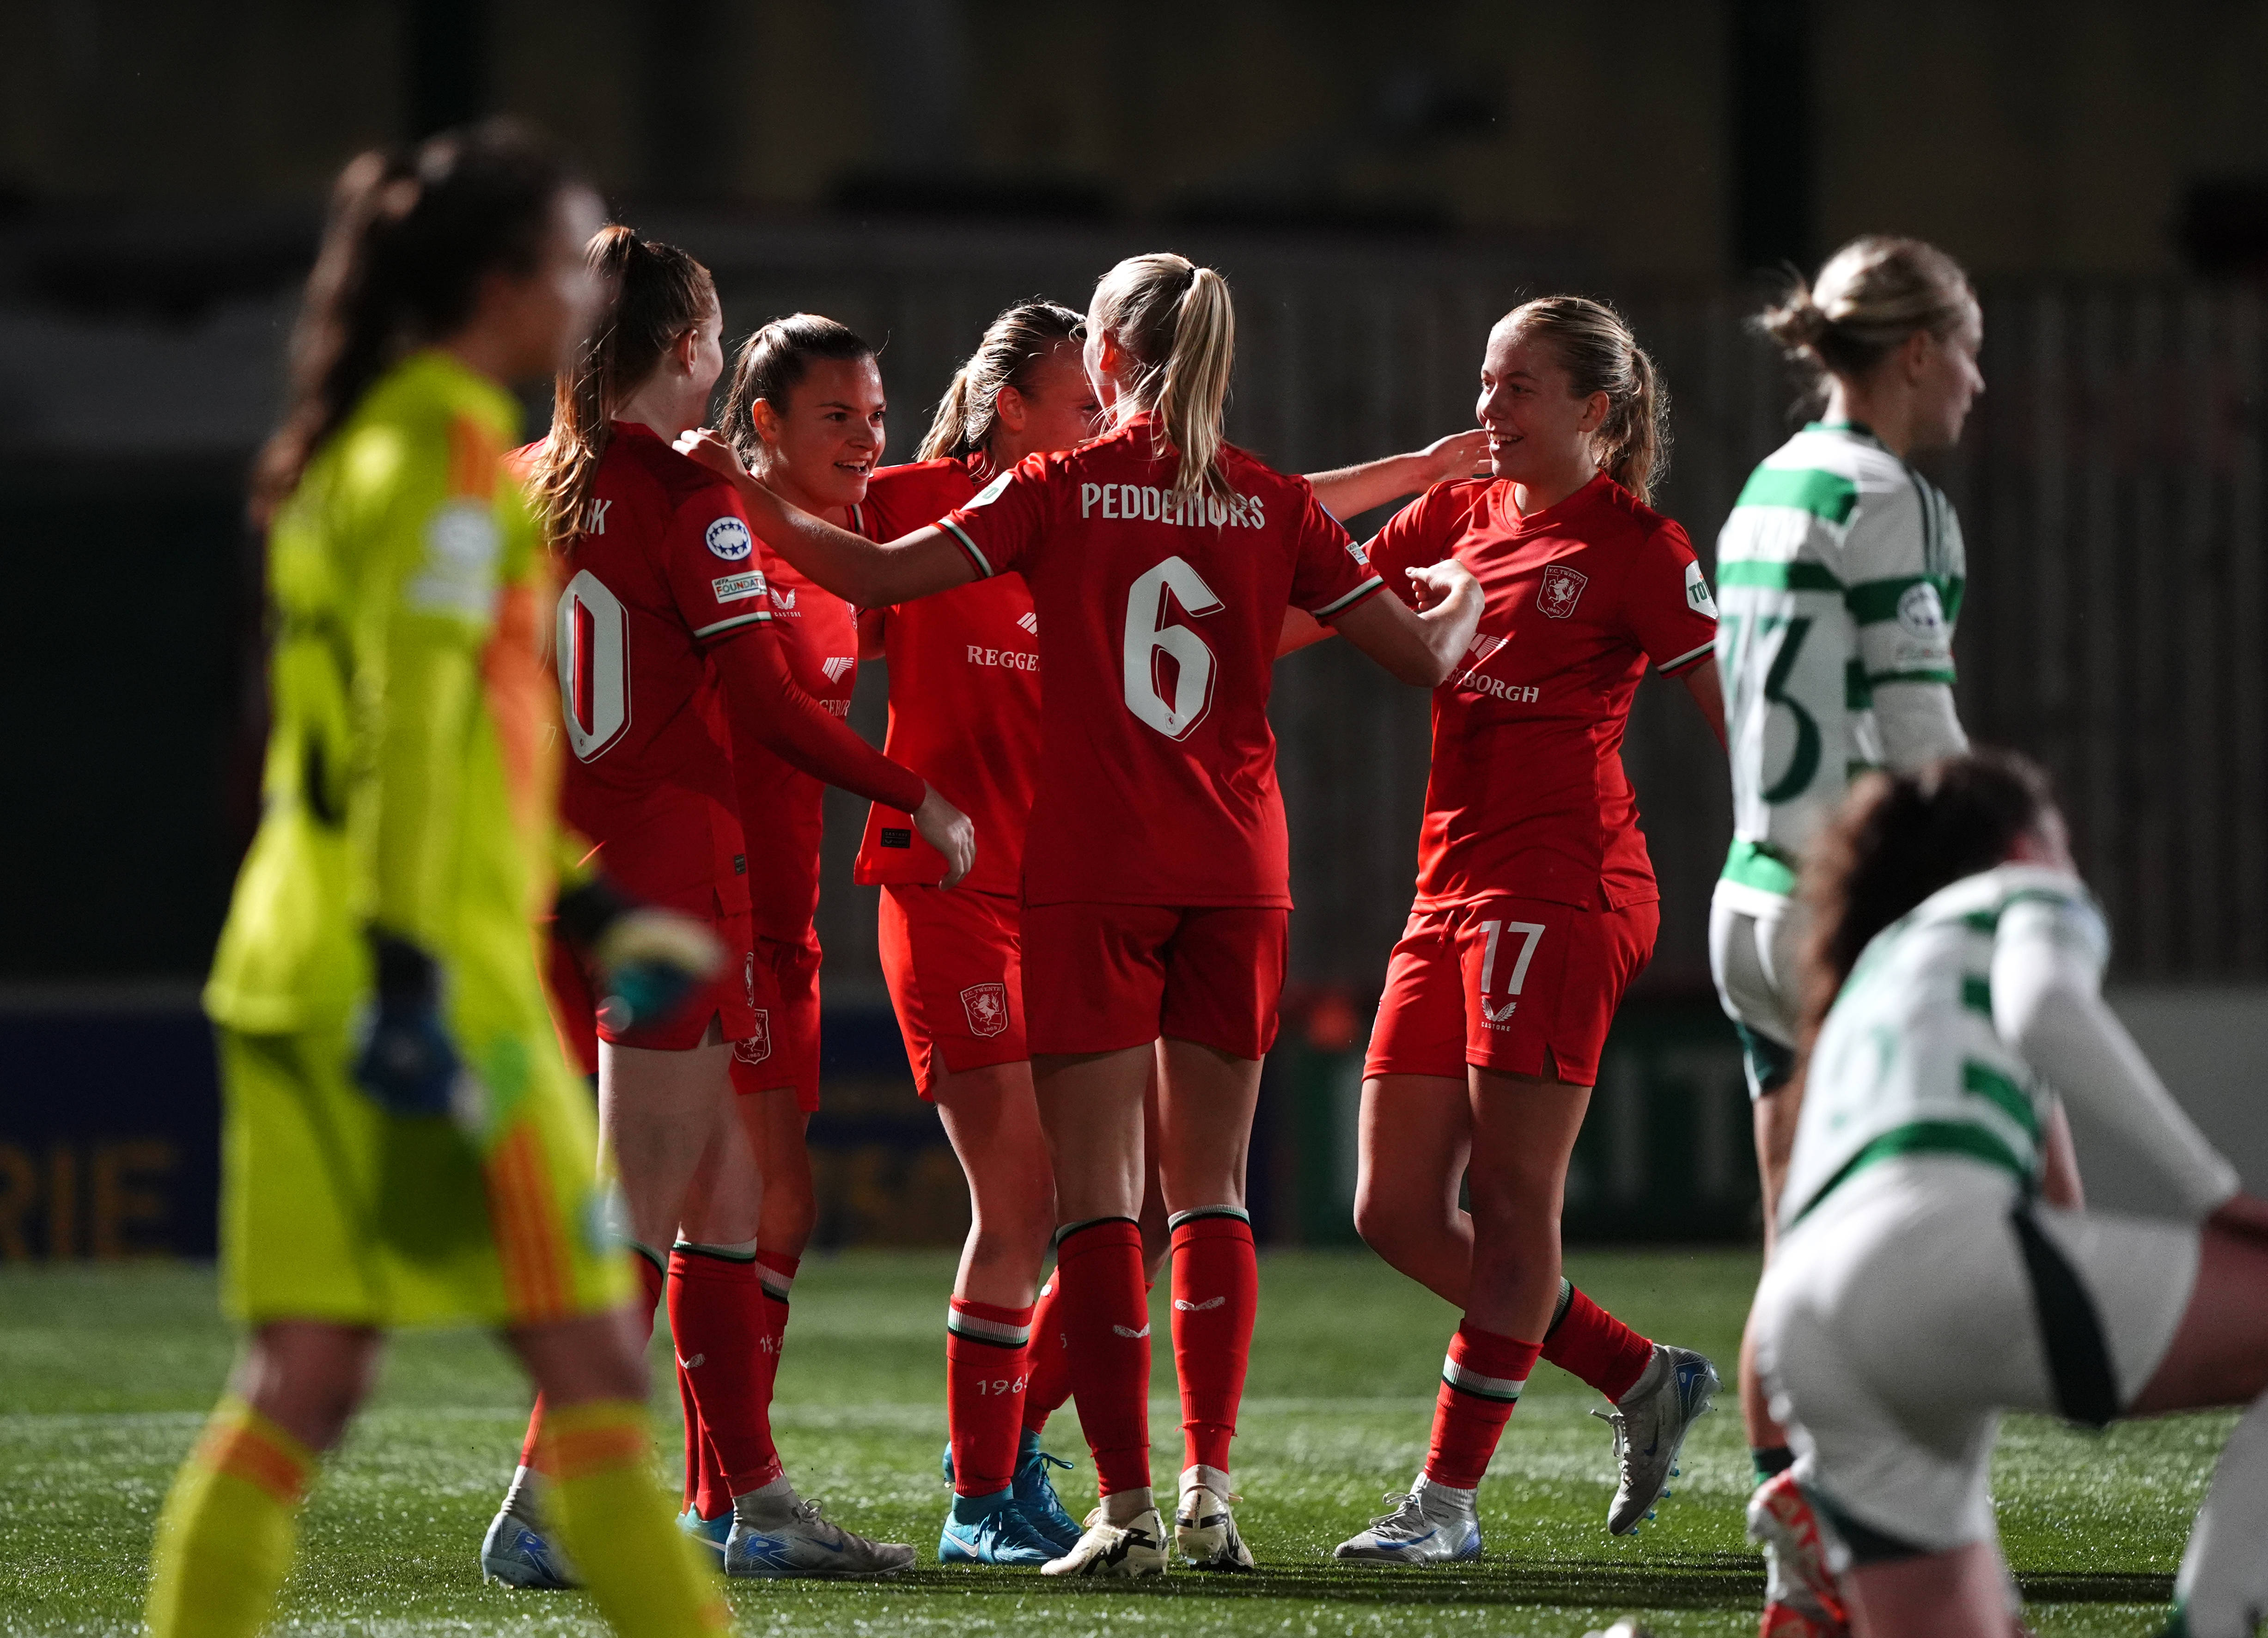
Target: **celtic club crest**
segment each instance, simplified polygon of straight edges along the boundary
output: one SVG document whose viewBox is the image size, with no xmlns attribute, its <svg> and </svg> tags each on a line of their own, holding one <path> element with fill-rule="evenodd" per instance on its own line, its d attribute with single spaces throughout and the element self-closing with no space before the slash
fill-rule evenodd
<svg viewBox="0 0 2268 1638">
<path fill-rule="evenodd" d="M 1537 603 L 1539 609 L 1549 617 L 1565 618 L 1572 615 L 1587 582 L 1587 577 L 1578 571 L 1558 564 L 1546 566 L 1543 572 Z"/>
</svg>

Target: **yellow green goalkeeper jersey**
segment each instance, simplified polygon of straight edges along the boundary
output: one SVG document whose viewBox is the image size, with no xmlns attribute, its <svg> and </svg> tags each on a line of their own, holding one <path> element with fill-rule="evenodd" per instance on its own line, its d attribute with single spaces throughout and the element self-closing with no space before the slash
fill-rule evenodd
<svg viewBox="0 0 2268 1638">
<path fill-rule="evenodd" d="M 544 1002 L 534 953 L 533 918 L 555 885 L 556 701 L 539 647 L 546 561 L 521 488 L 502 468 L 519 420 L 516 402 L 497 385 L 438 351 L 423 351 L 389 371 L 319 452 L 272 523 L 268 586 L 275 629 L 262 823 L 238 880 L 204 1000 L 210 1017 L 238 1032 L 271 1036 L 335 1028 L 348 1018 L 372 981 L 364 929 L 372 922 L 423 947 L 439 962 L 453 1029 L 500 1106 L 526 1080 L 511 1061 L 546 1034 Z"/>
</svg>

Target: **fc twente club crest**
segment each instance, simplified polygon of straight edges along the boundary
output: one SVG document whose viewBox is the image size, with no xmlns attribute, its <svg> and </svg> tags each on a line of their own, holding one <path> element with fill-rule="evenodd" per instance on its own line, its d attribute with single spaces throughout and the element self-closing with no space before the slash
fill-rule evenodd
<svg viewBox="0 0 2268 1638">
<path fill-rule="evenodd" d="M 1008 1027 L 1009 1013 L 1005 984 L 995 982 L 976 985 L 965 989 L 961 992 L 970 1032 L 977 1037 L 989 1037 L 1001 1035 Z"/>
<path fill-rule="evenodd" d="M 1543 569 L 1537 602 L 1538 609 L 1549 617 L 1565 618 L 1572 615 L 1587 582 L 1587 576 L 1565 565 L 1552 564 Z"/>
</svg>

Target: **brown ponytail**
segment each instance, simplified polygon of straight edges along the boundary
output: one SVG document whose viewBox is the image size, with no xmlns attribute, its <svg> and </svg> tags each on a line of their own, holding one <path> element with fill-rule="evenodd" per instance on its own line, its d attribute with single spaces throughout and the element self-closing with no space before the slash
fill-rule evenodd
<svg viewBox="0 0 2268 1638">
<path fill-rule="evenodd" d="M 1157 412 L 1157 444 L 1177 451 L 1182 458 L 1172 492 L 1180 497 L 1204 493 L 1226 501 L 1231 495 L 1218 469 L 1234 350 L 1234 316 L 1227 284 L 1221 275 L 1172 253 L 1159 253 L 1125 259 L 1105 276 L 1094 292 L 1089 322 L 1113 336 L 1138 369 L 1126 390 L 1138 409 Z"/>
<path fill-rule="evenodd" d="M 548 543 L 556 550 L 565 550 L 581 531 L 593 478 L 609 440 L 615 414 L 651 376 L 672 346 L 706 319 L 717 302 L 711 275 L 699 262 L 676 247 L 641 238 L 625 225 L 604 227 L 586 244 L 585 259 L 604 291 L 602 310 L 572 365 L 556 378 L 552 425 L 535 461 L 531 483 Z"/>
<path fill-rule="evenodd" d="M 523 276 L 538 267 L 557 197 L 578 183 L 559 157 L 523 127 L 500 120 L 433 136 L 416 147 L 367 151 L 349 163 L 335 183 L 319 251 L 291 344 L 285 409 L 254 464 L 250 509 L 262 527 L 296 487 L 315 452 L 339 429 L 378 379 L 409 352 L 451 336 L 470 320 L 482 277 L 498 268 Z"/>
<path fill-rule="evenodd" d="M 1607 304 L 1576 296 L 1552 296 L 1528 301 L 1499 320 L 1498 328 L 1549 339 L 1562 366 L 1569 373 L 1572 395 L 1580 398 L 1603 392 L 1609 401 L 1605 418 L 1592 436 L 1592 457 L 1601 470 L 1642 501 L 1647 501 L 1668 469 L 1668 395 L 1650 357 L 1638 344 L 1622 317 Z"/>
<path fill-rule="evenodd" d="M 875 350 L 850 328 L 823 315 L 803 313 L 770 321 L 747 339 L 736 357 L 721 432 L 752 470 L 762 448 L 754 421 L 754 405 L 759 399 L 770 402 L 779 413 L 786 413 L 792 389 L 803 380 L 815 360 L 850 362 L 875 357 Z"/>
<path fill-rule="evenodd" d="M 1808 852 L 1800 889 L 1813 917 L 1813 929 L 1804 957 L 1805 1042 L 1809 1040 L 1865 948 L 1878 933 L 1944 886 L 2005 862 L 2019 837 L 2037 829 L 2054 805 L 2049 778 L 2036 764 L 2015 752 L 1987 749 L 1944 758 L 1911 773 L 1869 773 L 1855 783 L 1837 815 Z"/>
<path fill-rule="evenodd" d="M 1083 335 L 1084 320 L 1078 313 L 1052 303 L 1035 299 L 1004 310 L 987 328 L 975 353 L 957 371 L 939 404 L 929 430 L 917 450 L 917 460 L 961 457 L 987 449 L 998 422 L 998 394 L 1007 387 L 1026 391 L 1033 368 L 1062 344 Z"/>
<path fill-rule="evenodd" d="M 1823 397 L 1830 376 L 1859 381 L 1918 330 L 1949 335 L 1977 305 L 1968 277 L 1957 262 L 1939 248 L 1917 239 L 1868 234 L 1848 242 L 1830 258 L 1809 285 L 1798 275 L 1780 302 L 1756 316 L 1751 324 L 1809 375 L 1814 395 Z"/>
</svg>

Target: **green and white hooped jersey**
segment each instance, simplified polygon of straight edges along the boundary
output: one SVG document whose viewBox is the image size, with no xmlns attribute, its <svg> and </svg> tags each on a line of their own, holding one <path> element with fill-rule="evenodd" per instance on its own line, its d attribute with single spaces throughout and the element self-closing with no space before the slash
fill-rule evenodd
<svg viewBox="0 0 2268 1638">
<path fill-rule="evenodd" d="M 1717 896 L 1756 915 L 1776 915 L 1794 885 L 1794 867 L 1857 774 L 1883 759 L 1872 713 L 1872 689 L 1887 682 L 1954 682 L 1952 639 L 1966 576 L 1959 523 L 1944 497 L 1861 426 L 1814 423 L 1798 433 L 1752 473 L 1718 538 L 1716 659 L 1724 686 L 1734 808 L 1734 838 Z"/>
<path fill-rule="evenodd" d="M 1963 879 L 1941 889 L 1871 941 L 1829 1013 L 1815 1045 L 1781 1205 L 1780 1225 L 1790 1228 L 1841 1182 L 1879 1160 L 1912 1154 L 1955 1154 L 2006 1170 L 2029 1190 L 2041 1176 L 2043 1125 L 2054 1096 L 1995 1028 L 1991 978 L 1996 946 L 2003 939 L 2046 937 L 2081 956 L 2098 977 L 2109 954 L 2109 933 L 2096 902 L 2078 878 L 2054 869 L 2012 863 Z"/>
</svg>

